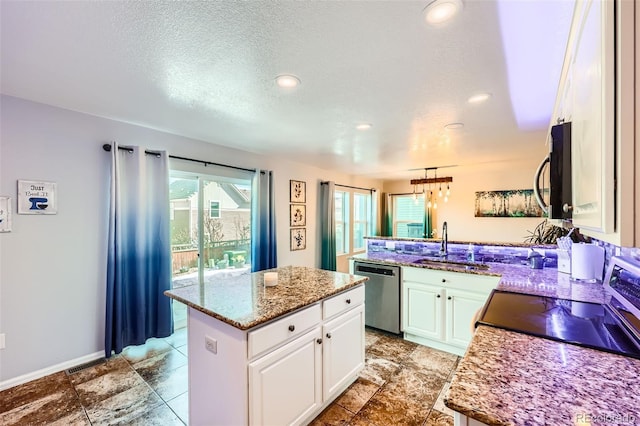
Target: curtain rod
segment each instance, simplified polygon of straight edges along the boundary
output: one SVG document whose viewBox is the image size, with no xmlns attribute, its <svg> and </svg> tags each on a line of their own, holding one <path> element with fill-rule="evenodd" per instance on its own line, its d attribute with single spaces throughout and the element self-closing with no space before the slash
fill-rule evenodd
<svg viewBox="0 0 640 426">
<path fill-rule="evenodd" d="M 212 165 L 234 169 L 239 170 L 251 172 L 255 172 L 258 170 L 254 169 L 244 168 L 235 166 L 195 159 L 185 157 L 170 155 L 169 154 L 169 158 L 200 163 L 206 167 L 208 165 Z M 118 149 L 125 150 L 129 152 L 133 152 L 133 148 L 125 146 L 118 146 Z M 108 152 L 110 152 L 112 148 L 112 144 L 104 144 L 103 149 Z M 145 154 L 158 156 L 160 153 L 152 151 L 145 150 Z M 262 170 L 261 173 L 265 173 Z"/>
<path fill-rule="evenodd" d="M 376 192 L 378 191 L 374 188 L 365 188 L 353 186 L 339 184 L 335 184 L 335 186 L 337 186 L 347 188 L 362 190 L 364 190 L 372 192 Z M 324 185 L 330 183 L 327 181 L 323 181 L 322 180 L 321 185 Z"/>
</svg>

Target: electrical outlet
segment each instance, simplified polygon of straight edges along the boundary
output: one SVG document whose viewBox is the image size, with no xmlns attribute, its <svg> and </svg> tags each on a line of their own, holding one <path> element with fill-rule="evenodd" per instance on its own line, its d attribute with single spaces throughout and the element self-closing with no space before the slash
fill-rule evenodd
<svg viewBox="0 0 640 426">
<path fill-rule="evenodd" d="M 2 333 L 0 335 L 0 349 L 5 349 L 5 335 L 6 334 Z"/>
<path fill-rule="evenodd" d="M 214 354 L 217 354 L 217 340 L 211 337 L 207 336 L 205 336 L 205 349 Z"/>
</svg>

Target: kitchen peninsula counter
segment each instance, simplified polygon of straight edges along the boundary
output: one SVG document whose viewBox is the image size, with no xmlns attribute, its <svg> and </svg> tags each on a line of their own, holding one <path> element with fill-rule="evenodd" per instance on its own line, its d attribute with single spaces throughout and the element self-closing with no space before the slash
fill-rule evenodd
<svg viewBox="0 0 640 426">
<path fill-rule="evenodd" d="M 464 356 L 458 366 L 445 399 L 445 405 L 457 412 L 457 425 L 480 425 L 472 420 L 491 425 L 552 425 L 640 424 L 640 360 L 583 347 L 487 326 L 479 325 Z M 360 261 L 487 275 L 500 275 L 498 290 L 604 304 L 609 298 L 601 283 L 588 283 L 572 280 L 568 274 L 558 273 L 556 268 L 532 269 L 526 265 L 512 264 L 487 264 L 488 268 L 466 271 L 441 265 L 415 263 L 421 256 L 386 252 L 362 254 L 352 259 Z"/>
</svg>

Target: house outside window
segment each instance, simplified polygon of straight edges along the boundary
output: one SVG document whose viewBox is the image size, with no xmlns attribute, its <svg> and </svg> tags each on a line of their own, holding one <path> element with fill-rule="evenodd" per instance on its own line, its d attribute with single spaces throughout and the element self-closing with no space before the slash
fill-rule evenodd
<svg viewBox="0 0 640 426">
<path fill-rule="evenodd" d="M 392 212 L 393 224 L 393 237 L 405 237 L 410 238 L 423 237 L 424 233 L 424 224 L 425 212 L 424 195 L 419 193 L 414 200 L 413 195 L 393 195 L 393 208 Z"/>
</svg>

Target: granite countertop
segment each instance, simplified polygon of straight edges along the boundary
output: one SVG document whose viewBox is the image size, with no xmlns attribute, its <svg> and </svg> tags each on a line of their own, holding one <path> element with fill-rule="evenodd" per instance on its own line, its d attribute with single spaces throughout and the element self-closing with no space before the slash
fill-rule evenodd
<svg viewBox="0 0 640 426">
<path fill-rule="evenodd" d="M 389 253 L 363 253 L 352 258 L 353 260 L 392 265 L 396 265 L 480 275 L 501 276 L 497 289 L 513 292 L 538 295 L 586 302 L 605 303 L 609 298 L 601 283 L 589 283 L 572 280 L 568 274 L 560 273 L 555 268 L 533 269 L 526 265 L 497 263 L 482 263 L 489 269 L 465 269 L 464 265 L 445 262 L 432 262 L 425 264 L 415 263 L 425 256 L 416 255 Z"/>
<path fill-rule="evenodd" d="M 490 425 L 588 425 L 597 423 L 622 424 L 640 424 L 640 360 L 583 347 L 487 326 L 479 326 L 464 356 L 458 366 L 445 399 L 445 405 L 469 417 Z M 536 270 L 524 265 L 488 264 L 489 269 L 466 271 L 458 269 L 453 271 L 485 275 L 501 275 L 497 289 L 508 291 L 604 304 L 609 298 L 601 282 L 588 283 L 572 280 L 568 274 L 559 273 L 555 268 Z M 372 253 L 353 257 L 357 260 L 433 269 L 454 270 L 441 267 L 413 263 L 421 256 L 402 255 L 385 253 Z"/>
<path fill-rule="evenodd" d="M 220 279 L 201 285 L 193 285 L 167 291 L 164 294 L 193 308 L 242 330 L 249 329 L 286 314 L 300 309 L 365 282 L 368 278 L 364 277 L 300 266 L 287 266 L 274 269 Z M 271 287 L 263 286 L 264 272 L 278 272 L 278 285 Z"/>
<path fill-rule="evenodd" d="M 458 366 L 445 399 L 445 405 L 469 417 L 490 425 L 553 425 L 640 424 L 640 360 L 636 359 L 486 326 L 479 326 L 467 351 Z"/>
</svg>

